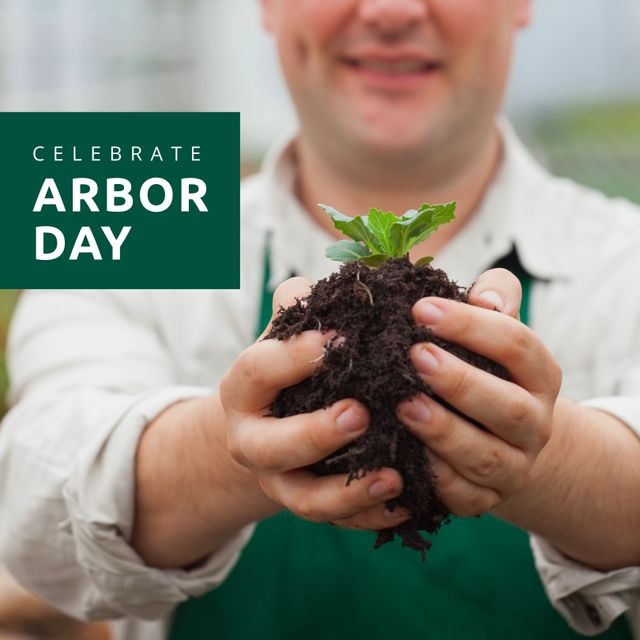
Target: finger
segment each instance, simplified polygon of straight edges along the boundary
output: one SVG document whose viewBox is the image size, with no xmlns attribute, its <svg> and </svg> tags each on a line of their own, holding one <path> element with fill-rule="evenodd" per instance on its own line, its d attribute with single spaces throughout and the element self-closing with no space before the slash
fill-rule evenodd
<svg viewBox="0 0 640 640">
<path fill-rule="evenodd" d="M 430 460 L 432 469 L 436 478 L 436 489 L 442 501 L 450 512 L 459 517 L 476 517 L 489 511 L 501 502 L 499 494 L 493 489 L 478 486 L 458 474 L 452 466 L 435 454 L 428 452 L 428 456 Z"/>
<path fill-rule="evenodd" d="M 308 471 L 298 470 L 282 474 L 271 474 L 262 483 L 269 485 L 265 489 L 268 494 L 298 516 L 314 522 L 326 522 L 347 519 L 369 508 L 397 497 L 402 492 L 402 479 L 399 473 L 392 469 L 386 468 L 367 474 L 364 478 L 353 481 L 347 485 L 347 475 L 318 476 Z"/>
<path fill-rule="evenodd" d="M 512 272 L 502 268 L 496 268 L 484 272 L 473 284 L 468 292 L 468 300 L 470 304 L 489 309 L 498 311 L 519 320 L 519 314 L 522 297 L 522 289 L 520 281 Z"/>
<path fill-rule="evenodd" d="M 228 437 L 228 446 L 235 460 L 251 469 L 273 472 L 282 472 L 307 466 L 319 461 L 352 441 L 364 433 L 369 423 L 369 417 L 367 409 L 359 403 L 351 400 L 341 400 L 329 408 L 280 419 L 276 418 L 250 417 L 241 421 L 235 428 L 231 427 Z"/>
<path fill-rule="evenodd" d="M 413 307 L 414 318 L 418 324 L 429 327 L 438 337 L 458 344 L 468 350 L 486 357 L 504 366 L 510 373 L 515 382 L 533 393 L 547 393 L 550 389 L 559 390 L 561 374 L 560 369 L 555 360 L 543 343 L 527 326 L 503 314 L 497 314 L 489 310 L 442 298 L 431 297 L 421 299 Z"/>
<path fill-rule="evenodd" d="M 477 485 L 494 489 L 503 497 L 511 495 L 524 486 L 528 479 L 530 467 L 528 456 L 520 449 L 511 446 L 502 440 L 487 432 L 482 431 L 459 416 L 423 394 L 419 394 L 409 401 L 400 404 L 397 411 L 398 417 L 427 447 L 445 461 L 462 477 Z"/>
<path fill-rule="evenodd" d="M 308 295 L 312 284 L 311 280 L 301 277 L 290 278 L 279 285 L 274 292 L 272 302 L 272 318 L 258 340 L 263 339 L 271 330 L 274 317 L 278 314 L 281 309 L 290 307 L 295 304 L 297 300 L 304 298 Z"/>
<path fill-rule="evenodd" d="M 403 507 L 397 507 L 394 511 L 390 511 L 383 503 L 369 508 L 349 518 L 333 521 L 333 524 L 342 528 L 361 530 L 372 530 L 376 531 L 397 526 L 409 520 L 412 516 L 411 512 L 407 509 Z"/>
<path fill-rule="evenodd" d="M 410 351 L 411 360 L 422 379 L 431 389 L 436 396 L 440 397 L 464 415 L 480 423 L 500 438 L 513 445 L 525 449 L 537 449 L 542 446 L 545 434 L 540 432 L 541 426 L 545 421 L 543 404 L 524 389 L 516 384 L 502 379 L 469 364 L 431 343 L 420 343 L 413 346 Z"/>
<path fill-rule="evenodd" d="M 307 331 L 287 340 L 268 340 L 255 343 L 240 354 L 233 365 L 222 379 L 220 387 L 220 397 L 226 412 L 252 413 L 262 411 L 272 403 L 281 389 L 288 387 L 311 376 L 315 369 L 321 365 L 325 350 L 325 344 L 331 339 L 332 334 L 315 331 Z"/>
</svg>

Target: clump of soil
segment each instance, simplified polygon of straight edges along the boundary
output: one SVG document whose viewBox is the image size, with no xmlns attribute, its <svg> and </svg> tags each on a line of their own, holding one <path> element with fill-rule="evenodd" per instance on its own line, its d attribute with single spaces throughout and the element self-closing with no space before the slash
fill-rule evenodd
<svg viewBox="0 0 640 640">
<path fill-rule="evenodd" d="M 367 406 L 371 418 L 370 427 L 362 437 L 309 468 L 321 475 L 348 473 L 348 483 L 362 477 L 370 471 L 384 467 L 396 468 L 403 477 L 404 491 L 399 497 L 387 503 L 388 508 L 406 507 L 414 514 L 410 520 L 396 527 L 379 531 L 374 549 L 391 541 L 398 535 L 404 545 L 420 551 L 423 557 L 432 544 L 418 532 L 434 534 L 451 516 L 435 490 L 434 477 L 423 444 L 396 418 L 395 409 L 399 402 L 420 392 L 435 397 L 430 387 L 423 382 L 409 359 L 409 349 L 415 342 L 432 342 L 467 362 L 507 379 L 509 374 L 499 365 L 459 346 L 439 339 L 428 329 L 414 324 L 410 308 L 423 296 L 436 296 L 466 302 L 466 291 L 450 280 L 443 271 L 429 266 L 414 266 L 407 258 L 389 259 L 379 268 L 371 269 L 359 262 L 350 262 L 329 277 L 316 283 L 306 298 L 279 313 L 267 338 L 285 339 L 307 330 L 335 330 L 341 340 L 332 340 L 328 343 L 323 363 L 310 378 L 282 391 L 271 407 L 272 416 L 284 417 L 328 407 L 342 398 L 354 398 Z"/>
</svg>

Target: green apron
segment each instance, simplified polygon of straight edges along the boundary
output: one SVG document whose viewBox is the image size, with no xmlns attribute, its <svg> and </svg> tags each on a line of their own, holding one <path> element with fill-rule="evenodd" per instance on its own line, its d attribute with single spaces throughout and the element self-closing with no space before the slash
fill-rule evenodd
<svg viewBox="0 0 640 640">
<path fill-rule="evenodd" d="M 169 640 L 337 640 L 401 638 L 405 640 L 453 640 L 509 638 L 550 640 L 583 637 L 572 630 L 549 603 L 535 569 L 527 533 L 489 515 L 478 519 L 456 519 L 441 530 L 423 564 L 417 552 L 402 547 L 397 541 L 372 552 L 375 534 L 309 523 L 285 512 L 259 523 L 254 535 L 229 577 L 220 587 L 202 597 L 189 600 L 176 609 Z M 527 323 L 531 277 L 521 268 L 515 251 L 495 265 L 507 267 L 520 277 L 523 287 L 522 321 Z M 260 327 L 265 327 L 271 315 L 271 296 L 267 255 Z M 632 638 L 625 618 L 619 618 L 601 638 Z"/>
</svg>

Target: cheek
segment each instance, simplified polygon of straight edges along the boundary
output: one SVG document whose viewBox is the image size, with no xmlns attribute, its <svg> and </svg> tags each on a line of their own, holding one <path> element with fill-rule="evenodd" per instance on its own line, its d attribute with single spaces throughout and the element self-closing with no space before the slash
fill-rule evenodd
<svg viewBox="0 0 640 640">
<path fill-rule="evenodd" d="M 281 3 L 279 14 L 279 27 L 277 31 L 278 38 L 293 39 L 311 48 L 319 48 L 336 36 L 352 14 L 357 3 L 357 0 L 292 0 Z"/>
<path fill-rule="evenodd" d="M 443 39 L 450 49 L 450 53 L 455 54 L 460 51 L 468 50 L 485 45 L 504 27 L 505 18 L 504 0 L 432 0 L 432 19 L 436 22 Z"/>
<path fill-rule="evenodd" d="M 513 35 L 513 28 L 510 8 L 513 4 L 513 0 L 431 0 L 433 20 L 437 22 L 438 27 L 452 64 L 453 75 L 467 76 L 474 75 L 468 79 L 474 84 L 473 80 L 480 84 L 502 77 L 508 66 Z"/>
<path fill-rule="evenodd" d="M 332 62 L 331 52 L 333 45 L 353 16 L 357 6 L 357 0 L 285 0 L 281 3 L 275 32 L 282 66 L 292 92 L 296 93 L 301 87 L 306 85 L 305 79 L 310 81 L 327 72 L 326 66 Z"/>
<path fill-rule="evenodd" d="M 353 12 L 357 4 L 357 0 L 291 0 L 299 19 L 304 23 L 307 32 L 312 32 L 321 37 L 333 34 L 336 30 L 340 28 L 345 19 Z"/>
</svg>

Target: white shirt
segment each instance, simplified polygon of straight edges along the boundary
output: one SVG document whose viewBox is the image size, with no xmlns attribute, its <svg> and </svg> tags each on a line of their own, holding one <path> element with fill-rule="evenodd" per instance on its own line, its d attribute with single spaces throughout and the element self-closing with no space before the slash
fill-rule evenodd
<svg viewBox="0 0 640 640">
<path fill-rule="evenodd" d="M 294 272 L 316 281 L 337 267 L 323 256 L 330 237 L 312 222 L 292 193 L 295 164 L 290 144 L 273 149 L 261 173 L 242 184 L 242 288 L 237 291 L 30 291 L 22 296 L 12 325 L 8 353 L 12 384 L 9 400 L 14 406 L 0 427 L 0 553 L 11 570 L 29 590 L 71 615 L 87 618 L 134 616 L 150 619 L 168 615 L 177 603 L 216 587 L 226 577 L 251 534 L 250 526 L 194 571 L 147 568 L 128 543 L 133 522 L 134 454 L 142 430 L 158 413 L 177 400 L 210 393 L 237 355 L 254 340 L 259 310 L 266 234 L 272 237 L 272 283 L 278 283 Z M 530 324 L 561 363 L 564 374 L 562 396 L 605 409 L 640 433 L 640 295 L 632 290 L 640 273 L 640 210 L 626 201 L 609 199 L 571 182 L 551 177 L 528 155 L 507 124 L 503 126 L 505 159 L 476 214 L 442 251 L 435 263 L 461 284 L 469 284 L 515 244 L 524 267 L 536 278 L 532 291 Z M 620 612 L 629 611 L 636 635 L 640 639 L 640 598 L 632 592 L 640 587 L 640 567 L 602 573 L 572 562 L 542 540 L 533 538 L 532 549 L 549 598 L 575 629 L 586 634 L 600 633 Z M 142 625 L 129 620 L 120 627 L 121 637 L 155 640 L 163 635 L 158 623 Z M 603 624 L 595 624 L 587 607 L 594 607 Z"/>
</svg>

